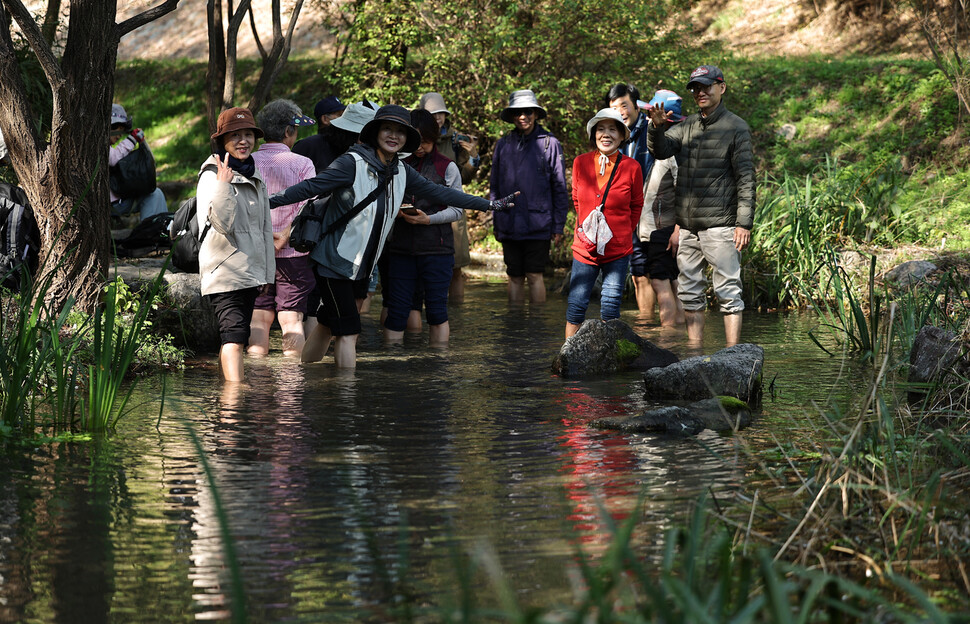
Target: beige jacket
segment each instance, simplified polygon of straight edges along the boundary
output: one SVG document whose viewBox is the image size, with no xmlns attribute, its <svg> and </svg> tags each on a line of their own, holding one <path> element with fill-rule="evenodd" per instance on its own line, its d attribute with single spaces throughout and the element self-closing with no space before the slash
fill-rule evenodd
<svg viewBox="0 0 970 624">
<path fill-rule="evenodd" d="M 207 295 L 234 291 L 274 282 L 275 274 L 275 255 L 272 225 L 267 190 L 258 170 L 251 180 L 237 173 L 230 184 L 216 180 L 215 159 L 211 156 L 203 165 L 197 188 L 197 214 L 200 234 L 205 228 L 207 219 L 212 225 L 201 245 L 199 256 L 202 295 Z"/>
</svg>

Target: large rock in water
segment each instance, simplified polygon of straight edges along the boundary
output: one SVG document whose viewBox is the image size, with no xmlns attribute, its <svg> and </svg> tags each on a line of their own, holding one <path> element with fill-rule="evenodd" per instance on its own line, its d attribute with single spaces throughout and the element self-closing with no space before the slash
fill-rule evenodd
<svg viewBox="0 0 970 624">
<path fill-rule="evenodd" d="M 669 350 L 663 349 L 636 334 L 629 326 L 619 319 L 604 321 L 591 319 L 585 321 L 575 335 L 566 340 L 552 365 L 552 370 L 555 374 L 569 378 L 608 374 L 623 370 L 642 370 L 666 366 L 678 361 L 677 356 Z"/>
<path fill-rule="evenodd" d="M 220 345 L 218 325 L 211 303 L 201 295 L 199 275 L 170 270 L 164 274 L 165 291 L 160 304 L 150 317 L 155 330 L 172 335 L 174 344 L 197 352 L 217 352 Z M 164 258 L 145 258 L 117 263 L 113 270 L 134 290 L 146 288 L 160 273 L 164 264 Z"/>
<path fill-rule="evenodd" d="M 199 275 L 179 272 L 165 274 L 164 279 L 168 285 L 165 300 L 171 307 L 161 305 L 155 314 L 155 321 L 159 327 L 167 329 L 172 335 L 176 344 L 197 352 L 218 352 L 220 345 L 218 322 L 209 300 L 201 295 Z"/>
<path fill-rule="evenodd" d="M 607 417 L 591 421 L 590 426 L 601 429 L 607 429 L 630 433 L 661 433 L 679 435 L 695 435 L 704 429 L 709 429 L 720 432 L 745 429 L 751 423 L 751 410 L 747 404 L 732 397 L 715 397 L 684 406 L 668 406 L 646 411 L 640 415 L 632 417 Z"/>
<path fill-rule="evenodd" d="M 961 358 L 963 349 L 961 338 L 954 333 L 934 326 L 926 326 L 921 328 L 914 340 L 910 355 L 908 382 L 916 387 L 908 393 L 909 402 L 913 404 L 922 402 L 926 395 L 919 386 L 925 387 L 942 382 L 947 374 L 955 374 L 955 378 L 965 376 L 967 365 Z"/>
<path fill-rule="evenodd" d="M 740 344 L 722 350 L 708 356 L 693 357 L 662 368 L 652 368 L 644 372 L 645 396 L 651 400 L 696 400 L 720 396 L 736 397 L 756 409 L 760 406 L 762 374 L 764 351 L 760 346 L 753 344 Z"/>
</svg>

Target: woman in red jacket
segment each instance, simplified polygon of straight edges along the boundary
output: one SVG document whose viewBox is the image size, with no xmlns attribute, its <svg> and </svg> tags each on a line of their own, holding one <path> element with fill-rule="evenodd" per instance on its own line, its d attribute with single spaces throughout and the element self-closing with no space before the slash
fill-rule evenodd
<svg viewBox="0 0 970 624">
<path fill-rule="evenodd" d="M 577 223 L 572 248 L 574 257 L 570 281 L 565 333 L 566 339 L 577 332 L 584 319 L 594 284 L 599 273 L 603 274 L 600 305 L 602 320 L 619 318 L 620 304 L 632 251 L 633 234 L 638 223 L 643 203 L 643 184 L 641 168 L 636 160 L 622 155 L 619 148 L 629 137 L 629 130 L 618 113 L 608 108 L 599 111 L 586 125 L 592 150 L 574 159 L 572 174 L 572 191 Z M 593 215 L 596 210 L 602 215 Z"/>
</svg>

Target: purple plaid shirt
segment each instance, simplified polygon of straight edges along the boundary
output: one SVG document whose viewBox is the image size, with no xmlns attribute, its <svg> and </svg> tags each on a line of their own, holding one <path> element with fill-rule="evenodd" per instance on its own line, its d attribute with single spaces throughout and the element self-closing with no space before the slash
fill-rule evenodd
<svg viewBox="0 0 970 624">
<path fill-rule="evenodd" d="M 281 191 L 302 181 L 316 176 L 313 162 L 308 158 L 291 152 L 284 143 L 263 143 L 253 154 L 257 167 L 270 195 Z M 271 216 L 274 234 L 286 230 L 304 202 L 296 203 L 282 206 L 271 211 Z M 288 245 L 276 252 L 276 257 L 282 258 L 302 256 L 307 254 L 298 252 Z"/>
</svg>

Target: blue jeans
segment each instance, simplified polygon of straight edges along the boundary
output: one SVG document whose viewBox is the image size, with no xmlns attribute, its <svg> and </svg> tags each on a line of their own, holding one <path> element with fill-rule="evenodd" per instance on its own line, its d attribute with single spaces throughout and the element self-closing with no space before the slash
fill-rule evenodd
<svg viewBox="0 0 970 624">
<path fill-rule="evenodd" d="M 164 195 L 160 189 L 156 188 L 152 193 L 138 198 L 120 199 L 112 204 L 112 214 L 116 216 L 123 216 L 136 211 L 140 212 L 140 219 L 143 221 L 157 214 L 162 214 L 168 212 L 168 207 Z"/>
<path fill-rule="evenodd" d="M 589 265 L 574 259 L 571 274 L 566 319 L 569 323 L 580 324 L 584 321 L 592 290 L 598 275 L 602 270 L 603 276 L 601 291 L 601 319 L 606 320 L 619 318 L 621 301 L 629 265 L 630 256 L 628 255 L 613 261 L 599 265 Z"/>
</svg>

